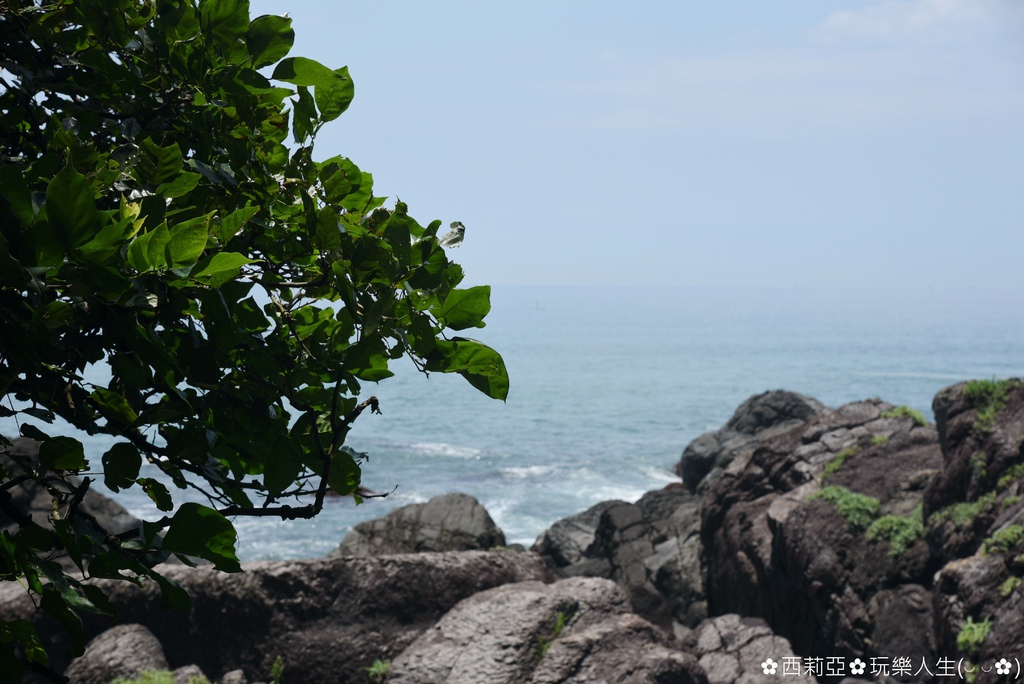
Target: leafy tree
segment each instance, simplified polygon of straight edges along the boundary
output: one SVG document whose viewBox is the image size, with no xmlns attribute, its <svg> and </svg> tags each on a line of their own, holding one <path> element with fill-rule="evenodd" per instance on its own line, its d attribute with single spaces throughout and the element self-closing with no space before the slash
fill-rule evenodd
<svg viewBox="0 0 1024 684">
<path fill-rule="evenodd" d="M 246 0 L 0 0 L 0 416 L 17 416 L 23 435 L 41 441 L 38 460 L 9 454 L 0 466 L 0 509 L 10 525 L 0 536 L 0 579 L 22 582 L 44 610 L 62 621 L 73 635 L 75 656 L 84 646 L 78 610 L 111 610 L 93 577 L 158 582 L 165 606 L 183 606 L 189 599 L 180 586 L 151 568 L 170 555 L 204 558 L 223 571 L 240 571 L 231 516 L 313 517 L 321 510 L 327 490 L 357 496 L 362 456 L 343 444 L 355 418 L 378 401 L 359 397 L 363 382 L 387 379 L 389 362 L 406 354 L 424 372 L 458 373 L 491 397 L 505 399 L 509 381 L 500 355 L 478 341 L 445 333 L 481 326 L 489 308 L 489 287 L 458 288 L 464 272 L 443 250 L 461 240 L 461 224 L 439 239 L 440 221 L 421 226 L 400 201 L 389 211 L 372 191 L 372 176 L 341 155 L 316 162 L 312 145 L 323 125 L 344 113 L 355 93 L 347 68 L 332 69 L 304 57 L 287 57 L 295 37 L 287 17 L 263 16 L 251 20 Z M 113 491 L 140 486 L 166 516 L 146 523 L 136 534 L 111 535 L 78 509 L 86 491 L 98 476 Z M 18 621 L 0 624 L 0 673 L 16 678 L 28 668 L 57 679 L 33 625 Z M 11 502 L 14 489 L 32 481 L 48 489 L 54 509 L 48 521 L 33 520 Z M 118 441 L 103 455 L 86 454 L 81 442 L 45 426 L 57 417 L 90 434 L 106 433 Z M 172 488 L 196 490 L 209 505 L 175 502 Z M 86 370 L 96 363 L 110 366 L 109 384 L 90 383 Z"/>
</svg>

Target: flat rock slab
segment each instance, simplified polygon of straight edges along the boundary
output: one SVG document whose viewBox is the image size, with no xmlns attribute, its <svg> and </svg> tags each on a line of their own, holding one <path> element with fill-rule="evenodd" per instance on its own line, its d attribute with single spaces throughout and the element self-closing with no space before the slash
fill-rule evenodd
<svg viewBox="0 0 1024 684">
<path fill-rule="evenodd" d="M 613 582 L 599 578 L 569 578 L 550 585 L 532 582 L 507 585 L 480 593 L 460 603 L 393 661 L 389 684 L 478 684 L 483 683 L 578 684 L 598 682 L 704 682 L 695 658 L 674 648 L 659 629 L 630 612 L 626 594 Z"/>
</svg>

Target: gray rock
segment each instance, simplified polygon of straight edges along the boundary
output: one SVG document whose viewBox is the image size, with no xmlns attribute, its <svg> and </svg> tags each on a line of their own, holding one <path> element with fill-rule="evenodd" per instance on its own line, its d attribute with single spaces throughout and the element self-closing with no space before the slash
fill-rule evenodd
<svg viewBox="0 0 1024 684">
<path fill-rule="evenodd" d="M 113 627 L 99 635 L 89 642 L 83 655 L 72 663 L 65 671 L 65 675 L 76 684 L 106 684 L 116 678 L 132 679 L 149 670 L 167 670 L 168 664 L 162 646 L 150 630 L 140 624 L 126 624 Z"/>
<path fill-rule="evenodd" d="M 625 502 L 606 501 L 597 504 L 579 514 L 557 521 L 547 530 L 540 535 L 531 549 L 546 559 L 553 568 L 562 568 L 585 561 L 584 553 L 593 544 L 597 527 L 603 513 L 606 509 L 614 504 Z"/>
<path fill-rule="evenodd" d="M 161 566 L 159 571 L 182 584 L 193 598 L 188 610 L 170 611 L 160 609 L 157 587 L 151 582 L 144 591 L 127 582 L 96 581 L 108 595 L 120 621 L 145 624 L 162 644 L 168 662 L 175 665 L 194 663 L 210 674 L 242 669 L 250 681 L 266 678 L 278 656 L 283 656 L 287 684 L 317 684 L 330 681 L 366 682 L 365 670 L 375 659 L 391 660 L 460 601 L 486 589 L 508 583 L 553 580 L 549 568 L 536 554 L 474 551 L 396 555 L 377 557 L 243 563 L 244 573 L 226 574 L 207 567 Z M 66 632 L 50 618 L 34 610 L 23 589 L 12 582 L 0 587 L 0 619 L 27 616 L 39 625 L 43 640 L 57 652 L 66 650 Z M 104 630 L 109 619 L 83 614 L 87 638 Z"/>
<path fill-rule="evenodd" d="M 224 674 L 219 681 L 222 684 L 248 684 L 248 681 L 243 670 L 237 669 Z"/>
<path fill-rule="evenodd" d="M 478 684 L 482 682 L 513 682 L 582 684 L 586 682 L 703 682 L 694 658 L 671 648 L 667 638 L 647 622 L 629 612 L 627 596 L 612 582 L 597 578 L 571 578 L 548 585 L 533 582 L 502 586 L 476 595 L 460 603 L 393 661 L 389 684 Z"/>
<path fill-rule="evenodd" d="M 893 407 L 877 399 L 849 404 L 818 414 L 802 427 L 760 441 L 755 449 L 737 458 L 721 478 L 710 486 L 702 510 L 702 549 L 710 614 L 737 613 L 764 618 L 775 633 L 788 639 L 797 651 L 807 654 L 844 653 L 864 659 L 877 654 L 874 645 L 911 625 L 930 630 L 930 569 L 930 552 L 923 536 L 909 536 L 897 552 L 882 533 L 867 539 L 865 528 L 855 528 L 829 500 L 814 497 L 825 487 L 834 487 L 879 501 L 877 516 L 903 516 L 900 529 L 909 532 L 923 500 L 926 485 L 943 463 L 935 427 L 915 425 L 910 418 L 890 419 L 881 416 Z M 934 639 L 920 634 L 913 645 L 923 657 L 934 655 Z M 872 596 L 901 585 L 909 586 L 883 595 L 872 604 Z"/>
<path fill-rule="evenodd" d="M 702 491 L 727 468 L 736 456 L 755 447 L 760 442 L 787 431 L 808 421 L 827 409 L 817 400 L 793 392 L 776 390 L 749 397 L 736 411 L 730 420 L 720 430 L 702 435 L 689 444 L 684 451 L 678 469 L 684 484 L 691 492 Z"/>
<path fill-rule="evenodd" d="M 496 525 L 486 510 L 474 497 L 459 493 L 439 495 L 422 504 L 412 504 L 395 510 L 382 518 L 358 524 L 343 540 L 341 544 L 330 556 L 351 556 L 364 557 L 403 553 L 484 550 L 507 545 L 504 534 Z"/>
<path fill-rule="evenodd" d="M 174 684 L 193 684 L 196 682 L 209 682 L 209 680 L 197 665 L 191 664 L 174 669 L 172 673 Z"/>
<path fill-rule="evenodd" d="M 670 633 L 673 620 L 685 626 L 694 626 L 707 615 L 700 564 L 700 499 L 676 484 L 662 489 L 646 493 L 635 505 L 620 501 L 605 501 L 578 515 L 560 521 L 540 535 L 532 550 L 540 552 L 559 577 L 600 577 L 613 579 L 625 590 L 638 614 Z"/>
<path fill-rule="evenodd" d="M 803 660 L 796 658 L 787 640 L 774 634 L 763 620 L 756 618 L 744 618 L 735 614 L 727 614 L 706 620 L 698 626 L 690 636 L 686 645 L 693 651 L 710 684 L 762 684 L 767 678 L 762 666 L 770 660 L 778 665 L 773 676 L 782 677 L 785 662 L 797 663 Z M 817 684 L 813 677 L 803 674 L 803 668 L 798 663 L 796 667 L 801 674 L 787 674 L 784 679 L 799 684 Z"/>
</svg>

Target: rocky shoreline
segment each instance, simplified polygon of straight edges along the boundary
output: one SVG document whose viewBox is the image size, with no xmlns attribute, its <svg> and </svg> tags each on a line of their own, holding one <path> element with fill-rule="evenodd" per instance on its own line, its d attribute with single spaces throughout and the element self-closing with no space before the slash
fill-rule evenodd
<svg viewBox="0 0 1024 684">
<path fill-rule="evenodd" d="M 277 657 L 283 658 L 287 684 L 369 681 L 366 670 L 377 660 L 391 664 L 385 681 L 403 684 L 645 682 L 753 682 L 784 675 L 795 681 L 923 681 L 965 675 L 978 684 L 1013 680 L 1024 651 L 1024 383 L 985 381 L 944 388 L 934 399 L 935 425 L 909 409 L 873 399 L 828 409 L 814 399 L 780 390 L 747 399 L 720 430 L 703 435 L 687 446 L 678 465 L 681 481 L 631 502 L 608 501 L 551 525 L 530 549 L 506 548 L 504 536 L 475 498 L 449 494 L 357 526 L 327 559 L 245 563 L 242 575 L 176 566 L 165 570 L 194 596 L 189 611 L 164 612 L 154 587 L 142 590 L 123 582 L 106 583 L 118 620 L 85 616 L 88 651 L 67 670 L 73 681 L 97 684 L 152 668 L 177 670 L 180 682 L 199 672 L 223 682 L 265 681 Z M 34 620 L 54 653 L 64 649 L 62 630 L 38 615 L 19 586 L 0 587 L 0 615 Z"/>
</svg>

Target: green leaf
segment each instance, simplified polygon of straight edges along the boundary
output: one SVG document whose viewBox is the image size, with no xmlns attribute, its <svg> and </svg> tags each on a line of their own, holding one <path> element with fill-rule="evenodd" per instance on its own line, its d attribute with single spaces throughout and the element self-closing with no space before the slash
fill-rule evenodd
<svg viewBox="0 0 1024 684">
<path fill-rule="evenodd" d="M 88 468 L 88 463 L 84 455 L 84 447 L 78 440 L 64 436 L 55 436 L 41 443 L 39 451 L 40 464 L 44 467 L 53 470 L 84 470 Z"/>
<path fill-rule="evenodd" d="M 165 485 L 158 481 L 152 478 L 140 478 L 136 481 L 143 489 L 160 511 L 169 511 L 173 509 L 173 503 L 169 493 Z"/>
<path fill-rule="evenodd" d="M 85 255 L 88 261 L 95 264 L 105 261 L 118 252 L 121 246 L 133 230 L 132 220 L 127 217 L 116 222 L 109 222 L 91 239 L 80 247 L 81 252 Z"/>
<path fill-rule="evenodd" d="M 65 245 L 77 247 L 89 241 L 100 230 L 100 217 L 96 208 L 94 196 L 89 183 L 84 176 L 75 170 L 69 159 L 68 164 L 48 183 L 46 191 L 46 212 L 50 224 Z"/>
<path fill-rule="evenodd" d="M 175 142 L 165 147 L 161 147 L 151 138 L 147 138 L 138 145 L 143 154 L 142 159 L 138 167 L 143 176 L 143 180 L 154 184 L 158 184 L 166 182 L 177 176 L 182 169 L 183 161 L 179 145 Z"/>
<path fill-rule="evenodd" d="M 170 236 L 165 249 L 167 263 L 173 268 L 185 266 L 194 263 L 202 254 L 206 247 L 209 229 L 209 222 L 213 215 L 212 211 L 210 214 L 192 219 L 175 225 L 170 231 Z"/>
<path fill-rule="evenodd" d="M 346 495 L 354 492 L 359 488 L 361 472 L 358 466 L 352 457 L 352 451 L 343 447 L 334 453 L 328 480 L 328 484 L 331 490 L 340 495 Z"/>
<path fill-rule="evenodd" d="M 506 400 L 509 388 L 509 378 L 502 358 L 496 351 L 481 343 L 467 338 L 455 337 L 449 341 L 437 340 L 437 347 L 444 359 L 429 359 L 427 366 L 428 370 L 435 370 L 448 373 L 456 372 L 466 378 L 469 383 L 491 398 Z"/>
<path fill-rule="evenodd" d="M 23 225 L 30 225 L 35 218 L 32 207 L 31 192 L 26 184 L 24 176 L 14 164 L 0 165 L 0 196 L 7 200 L 11 211 Z"/>
<path fill-rule="evenodd" d="M 176 581 L 160 574 L 155 571 L 151 571 L 148 575 L 157 582 L 161 590 L 160 607 L 166 610 L 183 610 L 188 608 L 191 604 L 191 598 L 185 589 Z"/>
<path fill-rule="evenodd" d="M 184 503 L 174 515 L 162 543 L 163 550 L 201 558 L 213 562 L 217 569 L 226 572 L 242 572 L 235 551 L 237 535 L 230 521 L 214 509 L 195 503 Z"/>
<path fill-rule="evenodd" d="M 121 442 L 113 445 L 102 457 L 102 462 L 104 470 L 104 481 L 107 487 L 116 493 L 133 485 L 138 477 L 142 461 L 139 451 L 129 443 Z"/>
<path fill-rule="evenodd" d="M 41 643 L 38 632 L 34 624 L 25 619 L 18 619 L 0 623 L 0 642 L 8 642 L 4 635 L 9 635 L 20 642 L 28 662 L 36 662 L 45 666 L 49 666 L 49 659 Z M 14 676 L 10 681 L 16 681 L 18 677 Z M 16 664 L 11 662 L 12 666 Z"/>
<path fill-rule="evenodd" d="M 165 221 L 154 229 L 136 237 L 129 246 L 127 256 L 128 264 L 137 271 L 141 273 L 167 268 L 166 247 L 170 239 L 170 234 Z"/>
<path fill-rule="evenodd" d="M 238 276 L 242 266 L 257 262 L 258 260 L 248 258 L 238 252 L 219 252 L 211 256 L 205 258 L 197 264 L 189 274 L 189 278 L 212 287 L 218 287 Z"/>
<path fill-rule="evenodd" d="M 249 53 L 252 57 L 254 67 L 258 68 L 275 63 L 287 55 L 293 45 L 295 34 L 291 26 L 291 19 L 287 17 L 266 15 L 256 18 L 248 28 L 247 44 Z"/>
<path fill-rule="evenodd" d="M 276 496 L 283 492 L 295 482 L 303 468 L 302 462 L 285 451 L 274 455 L 268 460 L 264 470 L 264 482 L 270 495 Z"/>
<path fill-rule="evenodd" d="M 188 171 L 183 171 L 170 181 L 160 184 L 156 190 L 156 194 L 171 198 L 177 198 L 185 195 L 197 186 L 202 177 L 201 174 Z"/>
<path fill-rule="evenodd" d="M 249 220 L 259 212 L 259 207 L 248 206 L 237 210 L 231 213 L 222 219 L 218 231 L 217 229 L 218 238 L 221 242 L 226 244 L 230 239 L 236 235 Z"/>
<path fill-rule="evenodd" d="M 84 634 L 81 619 L 71 608 L 56 586 L 52 584 L 44 585 L 40 604 L 43 610 L 60 621 L 71 635 L 72 641 L 72 655 L 76 657 L 84 652 Z"/>
<path fill-rule="evenodd" d="M 358 187 L 346 195 L 340 203 L 344 208 L 362 215 L 369 209 L 372 203 L 373 179 L 372 174 L 360 171 Z"/>
<path fill-rule="evenodd" d="M 115 609 L 104 592 L 97 586 L 83 583 L 80 587 L 96 612 L 113 618 L 115 614 Z"/>
<path fill-rule="evenodd" d="M 224 47 L 230 47 L 240 38 L 244 35 L 249 27 L 249 0 L 204 0 L 200 3 L 201 23 L 204 33 L 211 35 L 215 44 Z"/>
<path fill-rule="evenodd" d="M 346 67 L 333 71 L 316 61 L 302 57 L 293 57 L 282 60 L 275 69 L 272 78 L 301 86 L 314 87 L 314 99 L 324 121 L 334 120 L 347 109 L 354 96 L 354 86 Z"/>
<path fill-rule="evenodd" d="M 457 289 L 450 292 L 439 310 L 434 312 L 438 319 L 454 330 L 460 330 L 472 327 L 484 327 L 483 319 L 490 310 L 490 286 L 478 286 L 462 290 Z"/>
<path fill-rule="evenodd" d="M 347 349 L 345 359 L 346 365 L 351 373 L 361 380 L 376 382 L 395 375 L 388 368 L 389 355 L 381 339 L 374 336 L 365 336 L 357 343 Z"/>
<path fill-rule="evenodd" d="M 138 416 L 123 395 L 105 388 L 98 388 L 89 396 L 99 407 L 105 417 L 125 427 L 133 426 Z"/>
<path fill-rule="evenodd" d="M 315 238 L 315 244 L 317 248 L 323 251 L 328 251 L 336 248 L 340 245 L 342 232 L 336 211 L 329 206 L 325 206 L 318 214 Z"/>
<path fill-rule="evenodd" d="M 317 116 L 314 100 L 305 86 L 298 86 L 298 99 L 293 105 L 293 121 L 294 137 L 297 143 L 302 144 L 315 130 L 315 124 Z"/>
</svg>

